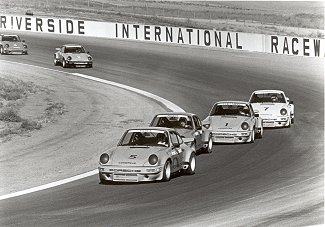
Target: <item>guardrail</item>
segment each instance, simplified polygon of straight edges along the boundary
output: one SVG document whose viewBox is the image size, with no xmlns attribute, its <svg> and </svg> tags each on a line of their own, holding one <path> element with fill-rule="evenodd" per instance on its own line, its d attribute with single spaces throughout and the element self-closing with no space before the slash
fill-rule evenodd
<svg viewBox="0 0 325 227">
<path fill-rule="evenodd" d="M 121 39 L 162 43 L 167 43 L 183 45 L 230 49 L 237 50 L 253 51 L 276 54 L 312 57 L 325 57 L 325 40 L 316 38 L 298 37 L 245 33 L 213 30 L 166 26 L 152 25 L 130 24 L 67 19 L 49 18 L 26 16 L 22 16 L 0 15 L 0 29 L 11 31 L 24 31 L 70 35 L 74 35 L 115 39 Z"/>
</svg>

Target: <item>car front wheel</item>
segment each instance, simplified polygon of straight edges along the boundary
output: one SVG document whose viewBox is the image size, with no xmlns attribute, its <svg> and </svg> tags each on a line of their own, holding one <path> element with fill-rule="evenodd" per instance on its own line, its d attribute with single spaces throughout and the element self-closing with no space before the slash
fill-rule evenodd
<svg viewBox="0 0 325 227">
<path fill-rule="evenodd" d="M 68 64 L 66 62 L 64 58 L 62 62 L 62 67 L 65 68 L 67 68 Z"/>
<path fill-rule="evenodd" d="M 4 49 L 1 45 L 0 47 L 0 55 L 3 55 L 4 53 Z"/>
<path fill-rule="evenodd" d="M 165 181 L 166 182 L 170 180 L 171 176 L 171 165 L 170 161 L 166 161 L 165 166 L 164 164 L 163 175 L 162 181 Z"/>
<path fill-rule="evenodd" d="M 188 175 L 192 175 L 195 174 L 196 164 L 196 160 L 195 155 L 196 154 L 192 153 L 189 161 L 189 165 L 188 168 L 187 168 L 185 173 Z"/>
</svg>

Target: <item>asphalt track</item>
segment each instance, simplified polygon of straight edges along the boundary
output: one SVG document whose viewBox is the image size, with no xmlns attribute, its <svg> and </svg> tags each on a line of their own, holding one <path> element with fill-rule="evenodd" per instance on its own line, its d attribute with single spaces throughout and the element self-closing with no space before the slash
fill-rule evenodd
<svg viewBox="0 0 325 227">
<path fill-rule="evenodd" d="M 50 35 L 24 34 L 23 38 L 27 41 L 31 50 L 29 56 L 0 56 L 0 59 L 20 62 L 54 69 L 53 58 L 54 49 L 64 43 L 81 43 L 90 51 L 96 61 L 93 69 L 61 69 L 65 71 L 80 73 L 128 85 L 153 93 L 173 102 L 187 111 L 197 113 L 202 119 L 206 117 L 213 103 L 220 100 L 247 100 L 254 89 L 282 89 L 295 102 L 296 120 L 291 128 L 265 130 L 263 139 L 257 140 L 253 144 L 235 145 L 215 145 L 212 154 L 202 154 L 197 157 L 197 170 L 194 176 L 175 176 L 170 182 L 160 183 L 99 185 L 97 175 L 47 190 L 0 201 L 0 226 L 187 226 L 300 226 L 320 224 L 324 222 L 324 59 L 293 57 L 266 54 L 159 45 L 147 43 L 63 36 L 59 37 Z"/>
</svg>

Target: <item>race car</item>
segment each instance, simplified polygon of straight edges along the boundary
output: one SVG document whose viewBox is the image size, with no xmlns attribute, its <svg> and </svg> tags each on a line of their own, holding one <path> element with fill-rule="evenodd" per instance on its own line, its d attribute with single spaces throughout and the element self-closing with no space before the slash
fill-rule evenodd
<svg viewBox="0 0 325 227">
<path fill-rule="evenodd" d="M 258 90 L 253 92 L 249 100 L 252 106 L 254 111 L 259 114 L 259 115 L 263 120 L 263 127 L 290 127 L 294 122 L 294 106 L 293 101 L 291 101 L 286 96 L 283 91 L 277 90 Z"/>
<path fill-rule="evenodd" d="M 185 144 L 179 134 L 173 129 L 158 127 L 148 127 L 146 128 L 140 128 L 130 129 L 125 132 L 116 147 L 108 150 L 100 156 L 99 165 L 99 178 L 101 183 L 105 183 L 113 181 L 122 182 L 145 182 L 158 180 L 163 181 L 169 181 L 173 173 L 181 171 L 186 174 L 191 175 L 195 173 L 196 164 L 195 153 L 192 149 Z"/>
<path fill-rule="evenodd" d="M 60 48 L 56 48 L 56 52 L 54 55 L 54 65 L 56 66 L 60 64 L 61 64 L 63 68 L 66 68 L 70 66 L 80 67 L 83 66 L 91 68 L 93 67 L 93 59 L 89 52 L 86 52 L 83 46 L 75 44 L 65 44 Z"/>
<path fill-rule="evenodd" d="M 17 35 L 7 35 L 1 34 L 0 37 L 0 53 L 1 55 L 8 54 L 22 54 L 27 55 L 28 53 L 28 48 L 26 42 L 25 44 L 25 40 L 21 40 L 19 36 Z"/>
<path fill-rule="evenodd" d="M 210 139 L 211 139 L 213 143 L 244 143 L 249 142 L 253 143 L 255 140 L 255 138 L 262 138 L 263 134 L 263 130 L 262 119 L 257 115 L 259 114 L 254 114 L 253 109 L 250 103 L 246 102 L 238 101 L 221 101 L 216 103 L 215 103 L 210 112 L 209 116 L 202 122 L 204 127 L 206 128 L 204 135 L 204 140 L 207 144 Z"/>
<path fill-rule="evenodd" d="M 202 130 L 202 125 L 201 121 L 197 115 L 191 113 L 179 112 L 169 112 L 167 113 L 157 114 L 153 119 L 150 125 L 152 127 L 162 127 L 173 128 L 179 133 L 186 145 L 193 148 L 194 151 L 204 150 L 209 153 L 213 152 L 212 151 L 212 147 L 208 147 L 207 144 L 203 143 L 202 138 L 203 131 Z"/>
</svg>

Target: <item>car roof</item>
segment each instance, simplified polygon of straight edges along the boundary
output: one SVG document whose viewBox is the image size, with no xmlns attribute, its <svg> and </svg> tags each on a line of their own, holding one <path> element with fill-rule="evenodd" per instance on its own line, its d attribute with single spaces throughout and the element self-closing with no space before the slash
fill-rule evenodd
<svg viewBox="0 0 325 227">
<path fill-rule="evenodd" d="M 231 100 L 227 101 L 221 101 L 214 103 L 216 104 L 231 103 L 244 104 L 248 105 L 251 103 L 244 101 L 234 101 Z"/>
<path fill-rule="evenodd" d="M 160 127 L 138 127 L 134 128 L 131 128 L 126 131 L 135 130 L 148 130 L 148 131 L 152 130 L 156 130 L 169 131 L 176 131 L 172 128 Z"/>
<path fill-rule="evenodd" d="M 156 116 L 161 115 L 178 115 L 189 116 L 193 116 L 196 114 L 185 112 L 165 112 L 167 113 L 162 113 L 156 114 Z"/>
<path fill-rule="evenodd" d="M 65 44 L 62 46 L 69 47 L 82 47 L 82 45 L 76 44 Z"/>
<path fill-rule="evenodd" d="M 285 93 L 283 91 L 279 90 L 257 90 L 252 93 L 255 93 L 261 94 L 264 93 Z"/>
<path fill-rule="evenodd" d="M 19 36 L 16 34 L 0 34 L 2 36 Z"/>
</svg>

